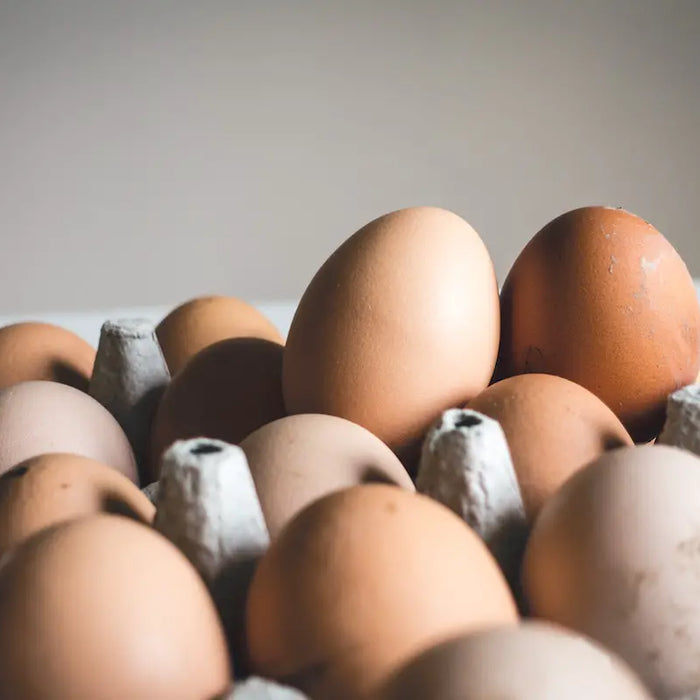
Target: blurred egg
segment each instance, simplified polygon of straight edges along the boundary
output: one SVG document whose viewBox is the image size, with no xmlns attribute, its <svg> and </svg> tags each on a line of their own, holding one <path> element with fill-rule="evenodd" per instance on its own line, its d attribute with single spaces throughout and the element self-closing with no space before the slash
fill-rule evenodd
<svg viewBox="0 0 700 700">
<path fill-rule="evenodd" d="M 284 358 L 283 389 L 288 413 L 329 413 L 363 425 L 400 454 L 409 468 L 414 470 L 422 436 L 441 411 L 469 400 L 489 383 L 496 359 L 499 337 L 499 308 L 497 283 L 490 255 L 476 231 L 457 214 L 429 206 L 394 211 L 369 223 L 341 245 L 322 266 L 305 291 L 291 325 Z"/>
<path fill-rule="evenodd" d="M 700 598 L 697 591 L 700 578 L 700 458 L 676 448 L 656 445 L 624 448 L 607 453 L 576 474 L 544 505 L 531 534 L 523 565 L 523 585 L 532 613 L 592 637 L 627 661 L 646 682 L 657 698 L 675 698 L 700 690 Z"/>
<path fill-rule="evenodd" d="M 394 486 L 375 484 L 357 486 L 327 495 L 300 512 L 284 529 L 258 564 L 250 589 L 247 610 L 248 649 L 253 672 L 294 685 L 317 700 L 366 697 L 377 690 L 387 677 L 414 655 L 453 634 L 517 622 L 516 607 L 503 576 L 482 541 L 455 514 L 433 500 Z"/>
<path fill-rule="evenodd" d="M 156 510 L 150 501 L 132 481 L 114 469 L 87 458 L 70 454 L 53 453 L 31 458 L 0 476 L 0 556 L 10 548 L 42 529 L 73 518 L 102 512 L 123 515 L 145 523 L 151 523 Z"/>
<path fill-rule="evenodd" d="M 159 475 L 161 454 L 176 440 L 198 437 L 217 438 L 235 445 L 256 429 L 284 415 L 281 380 L 283 346 L 266 340 L 250 338 L 235 338 L 218 342 L 197 353 L 180 373 L 174 377 L 163 394 L 152 424 L 151 443 L 150 476 L 154 480 Z"/>
<path fill-rule="evenodd" d="M 468 404 L 469 408 L 484 414 L 498 421 L 503 429 L 509 446 L 527 513 L 532 519 L 546 500 L 570 475 L 606 450 L 633 444 L 630 436 L 612 411 L 591 392 L 572 382 L 556 376 L 540 374 L 524 374 L 500 381 L 490 386 Z"/>
<path fill-rule="evenodd" d="M 224 339 L 245 337 L 258 338 L 281 344 L 283 339 L 279 332 L 269 320 L 253 306 L 237 298 L 213 295 L 193 299 L 175 308 L 157 326 L 156 333 L 171 374 L 176 375 L 195 354 L 206 347 Z"/>
<path fill-rule="evenodd" d="M 286 523 L 302 509 L 313 501 L 331 492 L 363 483 L 378 482 L 393 483 L 413 492 L 413 483 L 401 463 L 391 450 L 369 431 L 347 420 L 333 416 L 316 414 L 300 414 L 279 419 L 253 432 L 240 445 L 247 457 L 270 536 L 274 539 Z"/>
<path fill-rule="evenodd" d="M 636 442 L 647 442 L 657 435 L 663 425 L 667 395 L 694 381 L 700 367 L 700 308 L 691 276 L 675 249 L 652 225 L 625 210 L 606 207 L 586 207 L 565 213 L 545 226 L 525 247 L 510 271 L 501 293 L 502 331 L 497 377 L 501 378 L 525 372 L 542 372 L 565 377 L 591 390 L 614 411 Z"/>
<path fill-rule="evenodd" d="M 413 660 L 393 677 L 381 694 L 380 700 L 486 700 L 493 699 L 522 700 L 653 700 L 641 682 L 624 663 L 593 642 L 564 629 L 538 622 L 526 622 L 521 625 L 482 631 L 453 638 L 428 650 Z"/>
<path fill-rule="evenodd" d="M 83 391 L 87 390 L 93 367 L 96 351 L 90 344 L 75 334 L 63 328 L 46 323 L 26 322 L 9 325 L 0 329 L 0 389 L 22 381 L 40 380 L 55 381 L 72 386 Z"/>
<path fill-rule="evenodd" d="M 118 423 L 104 407 L 88 395 L 72 387 L 50 381 L 31 381 L 13 385 L 0 391 L 0 475 L 27 459 L 46 453 L 63 452 L 88 457 L 118 470 L 134 482 L 138 481 L 136 463 L 129 441 Z"/>
<path fill-rule="evenodd" d="M 230 671 L 227 648 L 218 615 L 202 580 L 186 559 L 172 544 L 148 527 L 123 517 L 99 515 L 71 521 L 42 531 L 15 549 L 0 569 L 0 685 L 2 697 L 26 700 L 70 700 L 96 698 L 101 700 L 210 699 L 229 687 Z"/>
</svg>

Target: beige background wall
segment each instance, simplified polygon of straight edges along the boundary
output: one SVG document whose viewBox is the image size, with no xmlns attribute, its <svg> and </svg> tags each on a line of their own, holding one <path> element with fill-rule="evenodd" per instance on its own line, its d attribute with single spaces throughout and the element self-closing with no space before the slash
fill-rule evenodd
<svg viewBox="0 0 700 700">
<path fill-rule="evenodd" d="M 501 280 L 523 243 L 549 219 L 569 208 L 588 203 L 620 204 L 653 221 L 676 245 L 695 274 L 700 273 L 700 8 L 699 0 L 515 0 L 357 1 L 0 0 L 0 313 L 173 303 L 194 294 L 217 290 L 257 300 L 298 297 L 313 271 L 342 239 L 375 215 L 403 206 L 432 203 L 454 209 L 479 229 L 492 251 Z"/>
</svg>

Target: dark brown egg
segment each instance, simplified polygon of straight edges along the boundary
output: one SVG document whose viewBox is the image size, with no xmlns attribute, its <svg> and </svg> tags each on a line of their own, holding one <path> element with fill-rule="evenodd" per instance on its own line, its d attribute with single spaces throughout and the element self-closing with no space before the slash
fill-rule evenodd
<svg viewBox="0 0 700 700">
<path fill-rule="evenodd" d="M 152 424 L 150 471 L 150 478 L 155 480 L 159 474 L 161 454 L 176 440 L 197 437 L 215 438 L 236 444 L 256 429 L 284 415 L 281 380 L 283 345 L 266 340 L 250 338 L 234 338 L 215 343 L 196 354 L 183 370 L 174 377 L 162 397 Z"/>
<path fill-rule="evenodd" d="M 651 224 L 625 210 L 606 207 L 586 207 L 565 213 L 545 226 L 525 247 L 510 271 L 501 293 L 502 329 L 497 379 L 525 372 L 556 374 L 569 379 L 591 390 L 615 412 L 636 442 L 647 442 L 657 435 L 663 424 L 667 395 L 694 381 L 700 368 L 700 308 L 691 276 L 676 250 Z"/>
<path fill-rule="evenodd" d="M 63 328 L 47 323 L 27 322 L 10 325 L 0 329 L 0 389 L 22 381 L 41 380 L 55 381 L 72 386 L 83 391 L 87 390 L 97 350 L 77 335 Z"/>
<path fill-rule="evenodd" d="M 247 337 L 264 339 L 276 343 L 283 344 L 283 339 L 279 332 L 269 320 L 253 306 L 237 298 L 215 295 L 195 298 L 175 308 L 161 321 L 156 330 L 158 339 L 170 371 L 174 375 L 178 373 L 194 355 L 206 347 L 224 339 Z"/>
</svg>

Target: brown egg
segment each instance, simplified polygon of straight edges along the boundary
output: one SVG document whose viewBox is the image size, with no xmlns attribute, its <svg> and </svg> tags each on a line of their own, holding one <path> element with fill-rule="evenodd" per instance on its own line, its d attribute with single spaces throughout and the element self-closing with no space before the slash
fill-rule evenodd
<svg viewBox="0 0 700 700">
<path fill-rule="evenodd" d="M 42 531 L 18 547 L 0 569 L 0 682 L 3 697 L 27 700 L 71 700 L 93 698 L 104 700 L 135 700 L 211 698 L 224 691 L 229 684 L 230 670 L 225 639 L 215 608 L 201 578 L 185 558 L 171 543 L 148 527 L 123 517 L 100 515 L 71 521 Z"/>
<path fill-rule="evenodd" d="M 55 381 L 86 391 L 92 372 L 96 351 L 93 347 L 80 337 L 66 329 L 46 323 L 26 322 L 6 326 L 0 329 L 0 389 L 22 381 L 40 380 Z"/>
<path fill-rule="evenodd" d="M 453 638 L 428 650 L 415 659 L 392 678 L 377 700 L 486 700 L 490 699 L 525 700 L 653 700 L 641 682 L 626 665 L 602 647 L 570 631 L 541 622 L 526 622 L 520 625 L 483 631 Z"/>
<path fill-rule="evenodd" d="M 482 240 L 473 228 L 456 214 L 439 208 L 421 207 L 397 211 L 374 220 L 348 239 L 321 267 L 306 290 L 292 322 L 284 358 L 283 389 L 288 413 L 326 413 L 343 417 L 364 426 L 403 455 L 413 470 L 423 434 L 441 411 L 469 400 L 487 385 L 494 369 L 499 339 L 499 308 L 497 284 L 491 259 Z"/>
<path fill-rule="evenodd" d="M 42 529 L 73 518 L 103 512 L 123 515 L 145 523 L 152 523 L 155 511 L 153 504 L 128 478 L 114 469 L 87 458 L 71 454 L 53 453 L 29 459 L 0 476 L 0 556 L 10 548 Z"/>
<path fill-rule="evenodd" d="M 27 459 L 46 453 L 63 452 L 88 457 L 118 470 L 134 482 L 138 481 L 136 463 L 129 441 L 118 423 L 104 407 L 88 395 L 72 387 L 50 381 L 31 381 L 13 385 L 0 391 L 0 475 Z"/>
<path fill-rule="evenodd" d="M 469 403 L 468 407 L 497 420 L 503 429 L 508 443 L 528 516 L 533 518 L 545 502 L 570 475 L 606 450 L 632 444 L 631 438 L 613 412 L 591 392 L 572 382 L 556 376 L 540 374 L 524 374 L 494 383 Z"/>
<path fill-rule="evenodd" d="M 670 243 L 652 225 L 625 210 L 606 207 L 587 207 L 571 211 L 553 220 L 530 241 L 513 265 L 501 292 L 502 334 L 497 377 L 501 378 L 525 372 L 542 372 L 566 377 L 595 393 L 615 412 L 637 443 L 655 438 L 663 425 L 667 395 L 694 381 L 700 367 L 700 309 L 692 279 L 685 265 Z"/>
<path fill-rule="evenodd" d="M 627 661 L 659 699 L 690 697 L 700 687 L 700 599 L 697 592 L 700 579 L 700 541 L 699 532 L 700 457 L 676 448 L 656 445 L 623 448 L 609 452 L 570 478 L 544 506 L 531 533 L 523 565 L 523 585 L 532 613 L 592 637 Z"/>
<path fill-rule="evenodd" d="M 206 347 L 224 339 L 245 337 L 258 338 L 280 344 L 284 342 L 279 332 L 270 321 L 253 306 L 237 298 L 216 295 L 195 298 L 175 308 L 161 321 L 156 330 L 158 340 L 171 373 L 175 376 L 195 354 Z"/>
<path fill-rule="evenodd" d="M 316 414 L 301 414 L 283 418 L 268 424 L 249 435 L 240 445 L 247 457 L 270 535 L 274 539 L 285 524 L 302 509 L 315 500 L 329 493 L 351 486 L 373 482 L 393 483 L 410 491 L 414 490 L 413 482 L 399 460 L 390 449 L 369 431 L 347 420 L 333 416 Z"/>
<path fill-rule="evenodd" d="M 501 572 L 481 540 L 462 520 L 437 502 L 394 486 L 374 484 L 357 486 L 331 494 L 311 504 L 289 523 L 258 564 L 250 589 L 247 610 L 248 649 L 254 673 L 298 687 L 316 700 L 366 697 L 377 690 L 390 674 L 420 651 L 456 633 L 517 622 L 516 607 Z"/>
<path fill-rule="evenodd" d="M 235 338 L 218 342 L 199 352 L 169 384 L 162 397 L 152 424 L 150 471 L 151 478 L 156 479 L 159 472 L 161 454 L 176 440 L 197 437 L 210 437 L 236 444 L 256 429 L 284 415 L 281 380 L 283 346 L 266 340 L 250 338 Z"/>
</svg>

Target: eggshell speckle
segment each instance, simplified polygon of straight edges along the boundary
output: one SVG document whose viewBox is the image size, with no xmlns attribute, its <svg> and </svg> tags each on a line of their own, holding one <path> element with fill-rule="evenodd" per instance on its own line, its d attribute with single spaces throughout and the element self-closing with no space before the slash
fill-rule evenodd
<svg viewBox="0 0 700 700">
<path fill-rule="evenodd" d="M 666 398 L 672 392 L 694 381 L 700 368 L 700 308 L 692 279 L 685 264 L 670 243 L 649 223 L 625 210 L 606 207 L 586 207 L 565 213 L 545 226 L 526 246 L 511 269 L 501 292 L 502 332 L 497 378 L 525 372 L 542 372 L 565 377 L 591 390 L 615 412 L 636 442 L 647 442 L 658 434 L 664 421 Z"/>
<path fill-rule="evenodd" d="M 157 479 L 162 453 L 177 440 L 198 437 L 213 438 L 236 444 L 256 429 L 284 415 L 281 381 L 283 346 L 266 340 L 250 338 L 233 338 L 215 343 L 195 355 L 183 370 L 173 378 L 162 396 L 152 424 L 151 443 L 150 478 Z"/>
<path fill-rule="evenodd" d="M 539 622 L 526 622 L 520 625 L 483 631 L 451 639 L 421 654 L 392 678 L 378 700 L 483 700 L 489 699 L 530 700 L 653 700 L 642 683 L 625 664 L 596 644 L 565 629 Z"/>
<path fill-rule="evenodd" d="M 374 484 L 357 486 L 333 493 L 311 504 L 289 523 L 260 561 L 250 588 L 247 611 L 247 638 L 253 672 L 296 686 L 316 699 L 359 698 L 376 691 L 388 676 L 415 654 L 455 633 L 517 622 L 516 607 L 501 572 L 481 540 L 451 511 L 430 499 L 393 486 Z"/>
<path fill-rule="evenodd" d="M 3 697 L 27 700 L 69 700 L 93 698 L 104 700 L 135 700 L 211 698 L 224 691 L 230 686 L 230 669 L 225 639 L 216 611 L 202 580 L 184 557 L 173 545 L 149 528 L 124 517 L 97 515 L 68 522 L 41 532 L 26 541 L 4 559 L 0 571 L 0 685 Z"/>
<path fill-rule="evenodd" d="M 64 452 L 88 457 L 118 470 L 134 482 L 138 481 L 136 463 L 129 441 L 118 423 L 107 410 L 87 394 L 66 385 L 47 381 L 33 381 L 17 384 L 0 391 L 0 475 L 25 460 L 45 453 Z"/>
<path fill-rule="evenodd" d="M 0 329 L 0 390 L 18 382 L 37 380 L 55 381 L 86 391 L 92 373 L 96 352 L 92 346 L 80 337 L 66 329 L 48 323 L 26 322 L 9 325 Z"/>
<path fill-rule="evenodd" d="M 10 548 L 42 529 L 73 518 L 104 512 L 123 515 L 145 523 L 151 523 L 155 513 L 155 507 L 133 482 L 116 470 L 87 458 L 69 454 L 46 454 L 28 460 L 0 476 L 0 556 Z"/>
<path fill-rule="evenodd" d="M 469 403 L 468 407 L 497 420 L 501 425 L 506 436 L 528 515 L 532 519 L 544 503 L 570 475 L 606 450 L 632 444 L 630 436 L 612 411 L 591 392 L 572 382 L 557 376 L 538 374 L 524 374 L 494 383 Z"/>
<path fill-rule="evenodd" d="M 299 511 L 313 501 L 331 492 L 363 483 L 376 482 L 394 483 L 410 491 L 414 490 L 413 482 L 399 460 L 387 446 L 367 430 L 347 420 L 333 416 L 316 414 L 301 414 L 280 419 L 262 427 L 247 437 L 240 445 L 247 457 L 270 535 L 276 537 L 284 525 Z"/>
<path fill-rule="evenodd" d="M 544 506 L 531 533 L 523 565 L 523 587 L 533 614 L 589 635 L 626 660 L 646 682 L 657 698 L 673 698 L 700 690 L 700 598 L 697 591 L 700 578 L 700 514 L 698 504 L 700 489 L 700 458 L 677 448 L 656 445 L 624 448 L 607 453 L 569 479 Z"/>
<path fill-rule="evenodd" d="M 279 332 L 269 320 L 253 306 L 237 298 L 215 295 L 192 299 L 173 309 L 157 326 L 156 333 L 171 374 L 176 375 L 193 356 L 203 349 L 219 341 L 230 338 L 258 338 L 281 344 L 283 340 Z"/>
<path fill-rule="evenodd" d="M 284 359 L 283 390 L 288 413 L 326 413 L 346 418 L 370 430 L 393 449 L 407 454 L 405 461 L 417 461 L 421 437 L 441 411 L 464 403 L 484 388 L 491 378 L 497 354 L 499 334 L 499 310 L 497 284 L 492 262 L 481 238 L 466 221 L 451 212 L 429 206 L 396 211 L 369 223 L 340 246 L 322 266 L 305 291 L 290 328 Z"/>
</svg>

